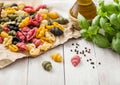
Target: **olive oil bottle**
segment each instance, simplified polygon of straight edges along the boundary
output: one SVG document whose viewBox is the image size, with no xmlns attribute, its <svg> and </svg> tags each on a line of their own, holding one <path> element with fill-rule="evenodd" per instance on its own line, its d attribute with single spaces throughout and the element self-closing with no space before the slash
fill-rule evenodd
<svg viewBox="0 0 120 85">
<path fill-rule="evenodd" d="M 75 18 L 77 18 L 79 12 L 80 13 L 86 18 L 86 19 L 91 20 L 96 16 L 96 7 L 92 0 L 77 0 L 70 10 L 70 15 L 74 17 Z"/>
</svg>

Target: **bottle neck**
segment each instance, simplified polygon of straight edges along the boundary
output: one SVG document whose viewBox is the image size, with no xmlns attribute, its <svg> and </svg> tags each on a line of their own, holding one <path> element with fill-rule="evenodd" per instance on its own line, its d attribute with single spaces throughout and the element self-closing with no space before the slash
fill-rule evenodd
<svg viewBox="0 0 120 85">
<path fill-rule="evenodd" d="M 77 0 L 78 4 L 81 5 L 88 5 L 92 4 L 92 0 Z"/>
</svg>

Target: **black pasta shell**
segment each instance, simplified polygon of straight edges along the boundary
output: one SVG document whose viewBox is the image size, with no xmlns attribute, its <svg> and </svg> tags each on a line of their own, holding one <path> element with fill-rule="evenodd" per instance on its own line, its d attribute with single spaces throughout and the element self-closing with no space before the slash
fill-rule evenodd
<svg viewBox="0 0 120 85">
<path fill-rule="evenodd" d="M 7 25 L 10 30 L 12 30 L 19 31 L 19 27 L 15 24 L 9 24 Z"/>
<path fill-rule="evenodd" d="M 17 37 L 13 37 L 12 44 L 17 44 L 19 41 L 20 43 L 20 39 Z"/>
<path fill-rule="evenodd" d="M 54 28 L 50 29 L 50 32 L 56 36 L 61 36 L 63 33 L 64 32 L 60 29 L 56 27 L 57 28 Z"/>
</svg>

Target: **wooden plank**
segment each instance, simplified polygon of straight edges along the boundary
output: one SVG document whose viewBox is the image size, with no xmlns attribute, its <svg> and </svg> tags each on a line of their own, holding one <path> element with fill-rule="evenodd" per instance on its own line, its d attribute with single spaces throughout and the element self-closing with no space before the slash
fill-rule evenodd
<svg viewBox="0 0 120 85">
<path fill-rule="evenodd" d="M 5 68 L 0 70 L 0 85 L 26 85 L 27 81 L 27 71 L 28 59 L 23 59 L 19 60 L 15 63 Z"/>
<path fill-rule="evenodd" d="M 34 59 L 30 59 L 29 68 L 28 84 L 29 85 L 41 85 L 39 84 L 48 85 L 57 85 L 55 84 L 60 85 L 64 85 L 64 70 L 63 63 L 59 63 L 61 64 L 53 62 L 50 57 L 49 57 L 51 53 L 56 52 L 56 51 L 61 53 L 63 56 L 63 47 L 61 46 L 56 48 L 52 50 L 51 50 L 48 52 L 42 55 L 40 55 L 42 56 Z M 48 2 L 49 1 L 45 0 L 42 2 L 45 3 L 49 6 L 52 7 L 52 10 L 56 10 L 57 11 L 64 17 L 66 17 L 64 16 L 68 14 L 64 14 L 66 9 L 63 10 L 59 4 L 66 5 L 62 2 L 63 3 L 57 2 L 59 0 L 53 1 L 52 0 Z M 41 63 L 45 60 L 47 60 L 52 62 L 53 66 L 53 70 L 52 72 L 48 72 L 44 71 L 44 70 L 41 65 Z M 35 69 L 37 70 L 34 70 Z M 36 82 L 33 82 L 34 81 Z"/>
<path fill-rule="evenodd" d="M 56 48 L 51 50 L 44 54 L 36 58 L 32 59 L 29 60 L 29 64 L 28 79 L 28 85 L 64 85 L 64 75 L 63 62 L 61 63 L 57 63 L 53 61 L 50 57 L 50 54 L 56 52 L 62 53 L 60 54 L 63 55 L 63 47 L 61 46 L 57 47 Z M 51 72 L 48 72 L 43 69 L 42 64 L 43 61 L 50 61 L 52 64 L 53 68 Z"/>
<path fill-rule="evenodd" d="M 95 45 L 95 50 L 97 61 L 97 63 L 101 62 L 101 65 L 97 64 L 98 73 L 100 82 L 100 85 L 120 85 L 120 80 L 119 82 L 120 76 L 119 77 L 120 74 L 120 67 L 119 69 L 120 65 L 120 56 L 116 53 L 109 49 L 103 49 L 96 46 Z"/>
<path fill-rule="evenodd" d="M 97 73 L 97 69 L 92 69 L 94 68 L 92 67 L 95 66 L 95 68 L 96 68 L 96 64 L 95 64 L 96 60 L 96 58 L 94 56 L 93 44 L 90 43 L 85 41 L 84 39 L 75 39 L 77 40 L 72 40 L 68 42 L 64 45 L 64 50 L 65 66 L 65 76 L 66 84 L 64 85 L 99 85 L 99 82 Z M 79 66 L 75 67 L 72 66 L 71 61 L 72 56 L 76 55 L 75 51 L 74 53 L 75 49 L 80 51 L 85 50 L 85 46 L 86 47 L 89 49 L 91 49 L 91 53 L 83 52 L 87 55 L 85 57 L 84 55 L 79 53 L 78 55 L 81 57 L 82 57 L 81 64 L 80 62 Z M 93 65 L 90 64 L 91 61 L 90 60 L 91 58 L 93 63 L 94 62 L 95 65 Z M 78 45 L 76 49 L 76 43 L 80 44 L 79 45 L 79 47 Z M 88 63 L 87 60 L 89 60 L 89 61 Z M 75 43 L 74 44 L 74 45 L 71 44 Z M 72 53 L 71 51 L 72 49 Z"/>
<path fill-rule="evenodd" d="M 16 62 L 9 66 L 5 68 L 0 70 L 0 85 L 26 85 L 27 83 L 27 73 L 28 69 L 27 71 L 28 63 L 28 59 L 27 58 L 25 59 L 26 58 L 18 60 Z M 1 0 L 1 2 L 8 3 L 18 3 L 19 1 L 23 1 L 21 0 Z M 26 2 L 29 4 L 31 4 L 31 2 Z"/>
</svg>

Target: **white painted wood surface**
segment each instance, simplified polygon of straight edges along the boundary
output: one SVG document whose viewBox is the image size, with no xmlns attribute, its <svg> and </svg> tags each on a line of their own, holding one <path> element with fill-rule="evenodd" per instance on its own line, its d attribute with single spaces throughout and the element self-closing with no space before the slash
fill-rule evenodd
<svg viewBox="0 0 120 85">
<path fill-rule="evenodd" d="M 78 39 L 74 40 L 71 40 L 63 45 L 59 46 L 36 58 L 23 59 L 19 60 L 15 63 L 5 68 L 0 70 L 0 85 L 120 85 L 120 56 L 109 49 L 105 49 L 99 48 L 91 43 L 92 42 L 88 42 L 83 39 Z M 92 50 L 90 54 L 87 53 L 85 58 L 83 54 L 79 54 L 82 58 L 81 64 L 77 67 L 76 68 L 72 66 L 71 62 L 71 58 L 74 54 L 75 56 L 75 52 L 70 52 L 71 49 L 75 49 L 75 44 L 73 47 L 72 43 L 77 43 L 80 45 L 77 49 L 81 50 L 80 51 L 86 47 Z M 68 2 L 72 4 L 66 4 L 69 8 L 73 3 L 76 0 L 48 0 L 44 0 L 45 3 L 49 1 L 50 2 L 49 5 L 52 4 L 54 5 L 51 6 L 55 7 L 58 3 L 58 1 L 61 1 L 62 5 L 56 8 L 64 12 L 64 10 L 68 10 L 68 8 L 63 8 L 63 6 L 61 6 L 66 3 L 64 2 L 70 1 Z M 63 55 L 64 59 L 65 60 L 61 63 L 57 63 L 51 60 L 50 55 L 51 53 L 55 53 L 53 52 L 59 52 Z M 51 72 L 47 72 L 42 68 L 41 63 L 46 60 L 49 61 L 51 61 L 53 66 L 53 70 Z M 24 2 L 31 4 L 36 5 L 35 3 L 39 2 L 40 3 L 42 1 L 38 0 L 27 0 Z M 92 61 L 96 63 L 94 64 L 95 68 L 94 70 L 93 67 L 90 63 L 90 62 L 91 61 L 87 62 L 87 59 L 92 59 Z M 11 2 L 11 1 L 16 2 L 16 0 L 10 0 L 9 1 Z M 67 17 L 68 16 L 63 13 L 64 16 Z M 97 64 L 101 61 L 101 65 Z M 6 0 L 3 1 L 7 1 L 9 0 Z M 55 4 L 52 3 L 57 3 Z"/>
</svg>

